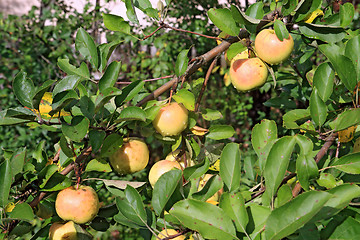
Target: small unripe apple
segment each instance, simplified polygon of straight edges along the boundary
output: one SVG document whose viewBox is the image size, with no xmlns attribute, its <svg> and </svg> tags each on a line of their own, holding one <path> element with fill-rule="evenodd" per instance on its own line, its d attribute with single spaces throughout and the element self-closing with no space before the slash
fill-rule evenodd
<svg viewBox="0 0 360 240">
<path fill-rule="evenodd" d="M 258 57 L 264 61 L 270 64 L 275 65 L 280 63 L 288 59 L 294 47 L 294 42 L 292 37 L 289 33 L 289 38 L 285 38 L 281 42 L 276 35 L 274 30 L 270 29 L 264 29 L 258 33 L 255 39 L 255 49 Z"/>
<path fill-rule="evenodd" d="M 163 239 L 169 236 L 171 236 L 179 233 L 176 230 L 172 229 L 165 229 L 163 230 L 159 233 L 157 237 L 160 239 Z M 179 236 L 178 236 L 174 238 L 171 239 L 175 240 L 184 240 L 185 238 L 185 236 L 181 235 Z"/>
<path fill-rule="evenodd" d="M 182 131 L 186 129 L 188 122 L 188 110 L 181 104 L 174 102 L 171 103 L 161 108 L 158 113 L 156 117 L 153 121 L 153 125 L 156 130 L 163 136 L 174 136 L 179 135 Z"/>
<path fill-rule="evenodd" d="M 80 185 L 78 189 L 73 186 L 67 188 L 60 191 L 57 196 L 55 203 L 55 207 L 56 211 L 60 218 L 64 220 L 74 221 L 76 223 L 80 224 L 84 224 L 92 220 L 97 214 L 99 210 L 99 202 L 97 194 L 94 189 L 88 186 L 84 186 Z"/>
<path fill-rule="evenodd" d="M 230 69 L 229 73 L 231 82 L 236 89 L 240 91 L 248 91 L 257 88 L 261 86 L 266 82 L 268 75 L 268 71 L 266 65 L 260 59 L 256 57 L 252 58 L 248 58 L 247 50 L 245 53 L 243 52 L 234 57 L 231 62 Z"/>
<path fill-rule="evenodd" d="M 166 160 L 162 160 L 155 163 L 150 170 L 149 175 L 148 174 L 149 181 L 152 187 L 154 187 L 155 184 L 160 177 L 160 176 L 169 171 L 173 169 L 173 168 L 177 168 L 181 170 L 181 166 L 180 165 L 177 161 Z"/>
<path fill-rule="evenodd" d="M 180 154 L 181 150 L 182 149 L 178 149 L 174 151 L 169 153 L 166 157 L 165 160 L 175 161 L 179 162 L 183 170 L 185 167 L 185 160 L 187 163 L 187 167 L 195 165 L 193 164 L 195 163 L 191 160 L 189 152 L 185 151 L 185 153 L 177 159 L 175 158 Z"/>
<path fill-rule="evenodd" d="M 52 240 L 76 240 L 83 239 L 83 240 L 90 239 L 88 240 L 93 239 L 91 235 L 85 230 L 80 226 L 76 224 L 72 221 L 68 221 L 70 222 L 64 223 L 56 222 L 52 224 L 49 230 L 49 239 Z"/>
<path fill-rule="evenodd" d="M 115 171 L 121 174 L 129 174 L 134 173 L 140 171 L 146 167 L 148 163 L 149 159 L 149 150 L 146 144 L 142 140 L 134 138 L 125 139 L 123 144 L 114 154 L 109 157 L 111 165 Z"/>
</svg>

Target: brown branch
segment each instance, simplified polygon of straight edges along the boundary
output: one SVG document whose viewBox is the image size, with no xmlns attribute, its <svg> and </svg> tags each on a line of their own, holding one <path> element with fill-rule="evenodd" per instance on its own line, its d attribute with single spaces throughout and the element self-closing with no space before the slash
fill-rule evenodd
<svg viewBox="0 0 360 240">
<path fill-rule="evenodd" d="M 155 31 L 148 35 L 143 38 L 142 40 L 146 40 L 146 39 L 151 37 L 152 36 L 158 31 L 164 27 L 161 23 L 160 25 Z"/>
<path fill-rule="evenodd" d="M 216 57 L 219 53 L 226 51 L 230 46 L 233 43 L 238 41 L 243 38 L 248 38 L 249 34 L 245 29 L 241 29 L 239 35 L 239 37 L 231 37 L 222 42 L 221 44 L 212 49 L 206 53 L 190 61 L 190 62 L 186 71 L 184 75 L 186 76 L 191 75 L 199 68 L 204 65 L 212 59 Z M 156 98 L 171 88 L 176 81 L 178 81 L 178 77 L 176 75 L 173 79 L 163 85 L 141 100 L 137 105 L 137 106 L 141 106 L 145 104 L 147 102 Z"/>
<path fill-rule="evenodd" d="M 221 55 L 217 55 L 211 64 L 206 74 L 205 79 L 204 81 L 200 92 L 196 103 L 195 106 L 195 112 L 198 112 L 201 100 L 206 88 L 208 80 L 209 80 L 211 74 L 214 67 L 215 66 L 219 56 Z"/>
<path fill-rule="evenodd" d="M 142 81 L 144 82 L 148 82 L 160 80 L 169 78 L 173 78 L 175 76 L 173 75 L 169 75 L 167 76 L 156 78 L 148 79 Z M 128 85 L 132 83 L 133 82 L 116 82 L 116 84 L 121 85 Z"/>
</svg>

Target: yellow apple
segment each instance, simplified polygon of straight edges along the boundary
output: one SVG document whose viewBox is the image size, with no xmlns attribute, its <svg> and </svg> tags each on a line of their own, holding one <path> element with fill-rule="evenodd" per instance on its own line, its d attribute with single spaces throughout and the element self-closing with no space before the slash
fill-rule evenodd
<svg viewBox="0 0 360 240">
<path fill-rule="evenodd" d="M 171 236 L 179 233 L 176 230 L 172 229 L 165 229 L 163 230 L 159 233 L 157 237 L 159 238 L 157 239 L 163 239 L 169 236 Z M 179 236 L 178 236 L 174 238 L 171 239 L 175 240 L 184 240 L 185 238 L 185 236 L 181 235 Z"/>
<path fill-rule="evenodd" d="M 194 164 L 194 162 L 190 159 L 190 155 L 189 152 L 186 151 L 184 154 L 177 159 L 176 158 L 179 154 L 181 151 L 181 149 L 178 149 L 174 151 L 169 153 L 166 157 L 165 160 L 175 161 L 179 162 L 183 170 L 185 167 L 185 160 L 187 164 L 187 167 L 195 165 Z"/>
<path fill-rule="evenodd" d="M 156 117 L 153 121 L 153 125 L 156 130 L 163 136 L 174 136 L 179 135 L 182 131 L 186 129 L 188 122 L 188 110 L 181 104 L 174 102 L 173 102 L 161 108 Z"/>
<path fill-rule="evenodd" d="M 57 196 L 55 203 L 55 207 L 56 211 L 60 218 L 64 220 L 74 221 L 76 223 L 80 224 L 84 224 L 92 220 L 97 215 L 99 208 L 99 202 L 97 194 L 94 189 L 88 186 L 84 186 L 80 185 L 78 189 L 73 186 L 67 188 L 60 191 Z"/>
<path fill-rule="evenodd" d="M 121 174 L 128 174 L 132 173 L 137 172 L 143 169 L 147 166 L 149 159 L 149 150 L 145 142 L 139 139 L 133 138 L 128 139 L 124 139 L 123 145 L 109 158 L 111 165 L 115 171 Z"/>
<path fill-rule="evenodd" d="M 85 239 L 83 240 L 89 239 L 93 239 L 91 235 L 85 230 L 80 226 L 74 223 L 73 221 L 68 221 L 70 222 L 64 223 L 56 222 L 52 224 L 49 230 L 49 239 L 52 240 L 72 240 Z"/>
<path fill-rule="evenodd" d="M 260 59 L 256 57 L 252 58 L 248 58 L 247 51 L 243 51 L 245 52 L 240 53 L 232 59 L 229 72 L 230 79 L 233 85 L 237 90 L 242 91 L 248 91 L 262 86 L 266 82 L 268 75 L 268 71 L 266 65 Z"/>
<path fill-rule="evenodd" d="M 264 29 L 258 33 L 255 39 L 255 49 L 258 57 L 269 64 L 276 65 L 288 59 L 294 47 L 294 42 L 292 37 L 289 33 L 289 38 L 285 38 L 281 42 L 276 35 L 274 30 L 270 29 Z"/>
<path fill-rule="evenodd" d="M 177 161 L 166 160 L 162 160 L 155 163 L 150 170 L 149 175 L 148 174 L 149 181 L 152 187 L 154 187 L 155 184 L 160 177 L 160 176 L 169 171 L 173 169 L 173 168 L 177 168 L 181 170 L 181 166 L 180 165 Z"/>
</svg>

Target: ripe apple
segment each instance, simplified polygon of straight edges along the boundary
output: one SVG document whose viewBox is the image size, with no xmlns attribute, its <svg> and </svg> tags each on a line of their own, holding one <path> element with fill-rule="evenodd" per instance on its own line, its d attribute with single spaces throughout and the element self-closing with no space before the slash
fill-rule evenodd
<svg viewBox="0 0 360 240">
<path fill-rule="evenodd" d="M 156 117 L 153 121 L 153 125 L 156 130 L 163 136 L 175 136 L 179 134 L 184 130 L 186 129 L 188 122 L 188 110 L 181 104 L 174 102 L 171 103 L 161 108 Z"/>
<path fill-rule="evenodd" d="M 268 71 L 266 66 L 260 59 L 256 57 L 252 58 L 248 58 L 248 54 L 246 50 L 245 52 L 240 53 L 232 59 L 229 72 L 231 82 L 236 89 L 240 91 L 248 91 L 259 87 L 263 85 L 266 81 L 268 75 Z"/>
<path fill-rule="evenodd" d="M 86 223 L 92 220 L 97 214 L 99 210 L 99 202 L 97 194 L 94 189 L 88 186 L 84 186 L 80 185 L 78 189 L 73 186 L 67 188 L 60 191 L 57 196 L 55 203 L 55 207 L 56 211 L 60 218 L 64 220 L 74 221 L 75 223 L 82 224 Z"/>
<path fill-rule="evenodd" d="M 115 171 L 121 174 L 129 174 L 140 171 L 146 167 L 148 163 L 149 159 L 149 150 L 145 142 L 139 139 L 133 138 L 128 138 L 130 139 L 125 139 L 123 144 L 114 154 L 110 156 L 110 163 Z"/>
<path fill-rule="evenodd" d="M 169 236 L 171 236 L 179 233 L 176 230 L 172 229 L 165 229 L 163 230 L 159 233 L 157 237 L 159 238 L 157 239 L 163 239 Z M 181 235 L 179 236 L 178 236 L 174 238 L 171 239 L 175 240 L 184 240 L 185 238 L 185 236 Z"/>
<path fill-rule="evenodd" d="M 177 159 L 176 158 L 182 150 L 178 149 L 174 151 L 169 153 L 166 157 L 165 160 L 175 161 L 179 162 L 183 170 L 185 167 L 185 160 L 187 163 L 187 167 L 195 165 L 194 164 L 194 162 L 190 159 L 190 155 L 189 152 L 185 151 L 185 153 Z"/>
<path fill-rule="evenodd" d="M 56 222 L 52 224 L 49 230 L 49 239 L 52 240 L 68 240 L 89 239 L 93 239 L 91 235 L 85 230 L 78 225 L 73 222 L 74 221 L 70 221 L 66 223 L 64 223 Z"/>
<path fill-rule="evenodd" d="M 294 47 L 294 42 L 292 37 L 289 33 L 289 38 L 285 38 L 281 42 L 276 35 L 274 30 L 270 29 L 264 29 L 258 33 L 255 39 L 255 49 L 258 57 L 269 64 L 276 65 L 286 60 L 290 55 Z"/>
<path fill-rule="evenodd" d="M 154 164 L 150 170 L 149 175 L 148 174 L 149 181 L 152 187 L 154 187 L 155 184 L 162 174 L 163 174 L 175 168 L 181 169 L 181 168 L 180 164 L 176 161 L 166 160 L 160 160 Z"/>
</svg>

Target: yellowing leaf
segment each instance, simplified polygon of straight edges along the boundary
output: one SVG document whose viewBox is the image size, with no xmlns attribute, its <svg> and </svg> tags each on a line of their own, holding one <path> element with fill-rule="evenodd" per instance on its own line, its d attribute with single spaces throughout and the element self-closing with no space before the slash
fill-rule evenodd
<svg viewBox="0 0 360 240">
<path fill-rule="evenodd" d="M 194 126 L 194 127 L 190 129 L 192 133 L 198 136 L 202 136 L 206 134 L 208 131 L 208 129 L 202 128 L 198 126 Z"/>
<path fill-rule="evenodd" d="M 230 85 L 231 84 L 231 80 L 229 74 L 227 73 L 229 72 L 225 73 L 224 78 L 224 83 L 226 87 Z"/>
<path fill-rule="evenodd" d="M 316 10 L 309 14 L 308 14 L 304 20 L 307 23 L 312 23 L 316 17 L 320 16 L 324 16 L 324 14 L 322 10 L 320 9 L 316 9 Z"/>
<path fill-rule="evenodd" d="M 205 202 L 215 205 L 217 205 L 219 202 L 212 200 L 208 200 Z"/>
<path fill-rule="evenodd" d="M 343 142 L 342 143 L 351 141 L 354 137 L 355 129 L 356 131 L 357 126 L 353 126 L 351 127 L 350 127 L 344 130 L 338 132 L 338 134 L 339 142 Z"/>
<path fill-rule="evenodd" d="M 45 119 L 50 119 L 51 117 L 51 115 L 47 114 L 52 110 L 52 106 L 51 105 L 53 100 L 51 92 L 46 92 L 43 96 L 40 102 L 39 109 L 39 111 L 35 109 L 31 109 L 34 113 L 38 114 L 40 110 L 41 117 Z M 63 110 L 61 110 L 60 114 L 55 114 L 55 117 L 68 116 L 70 116 L 70 113 Z"/>
<path fill-rule="evenodd" d="M 13 212 L 11 211 L 15 208 L 15 204 L 13 202 L 9 202 L 5 207 L 5 212 L 10 213 L 8 212 Z"/>
<path fill-rule="evenodd" d="M 209 167 L 209 169 L 215 171 L 219 171 L 220 169 L 220 159 L 218 159 L 214 164 Z"/>
</svg>

